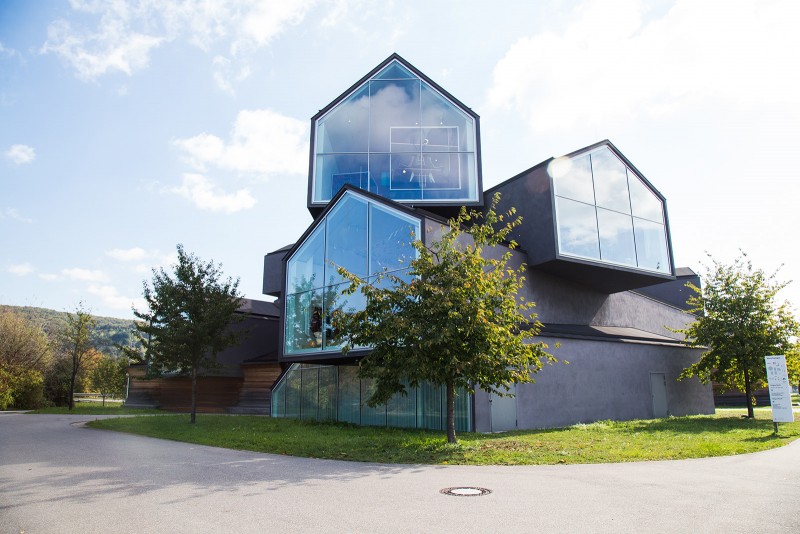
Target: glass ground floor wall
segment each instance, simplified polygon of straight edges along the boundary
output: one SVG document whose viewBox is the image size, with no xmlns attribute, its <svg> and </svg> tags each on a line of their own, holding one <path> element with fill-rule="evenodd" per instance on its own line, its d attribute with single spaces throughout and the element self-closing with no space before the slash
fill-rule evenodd
<svg viewBox="0 0 800 534">
<path fill-rule="evenodd" d="M 373 408 L 366 405 L 375 383 L 370 379 L 359 379 L 357 366 L 351 365 L 336 366 L 294 363 L 287 371 L 272 391 L 272 416 L 306 420 L 346 422 L 361 425 L 442 430 L 446 429 L 446 401 L 445 388 L 425 383 L 416 388 L 407 388 L 408 396 L 396 395 L 387 404 Z M 465 390 L 457 390 L 455 401 L 455 425 L 457 431 L 472 431 L 471 397 Z"/>
</svg>

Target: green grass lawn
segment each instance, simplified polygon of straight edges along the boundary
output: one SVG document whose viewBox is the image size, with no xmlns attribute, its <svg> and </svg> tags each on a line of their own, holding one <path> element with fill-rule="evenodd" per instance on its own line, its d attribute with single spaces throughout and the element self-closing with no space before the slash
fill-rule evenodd
<svg viewBox="0 0 800 534">
<path fill-rule="evenodd" d="M 800 422 L 780 425 L 779 435 L 774 437 L 770 409 L 757 409 L 755 420 L 743 419 L 744 409 L 722 409 L 714 416 L 697 416 L 625 422 L 600 422 L 576 425 L 568 428 L 493 434 L 461 433 L 457 445 L 448 445 L 443 432 L 391 429 L 327 423 L 313 423 L 263 417 L 198 415 L 197 425 L 188 424 L 188 415 L 101 420 L 88 423 L 93 427 L 193 443 L 238 449 L 308 457 L 388 463 L 432 464 L 507 465 L 598 463 L 692 458 L 750 453 L 784 445 L 800 437 Z"/>
<path fill-rule="evenodd" d="M 104 407 L 101 402 L 76 402 L 72 411 L 65 407 L 54 407 L 38 409 L 28 412 L 34 414 L 66 414 L 89 415 L 126 415 L 149 414 L 165 414 L 162 410 L 131 408 L 123 407 L 120 402 L 111 402 L 107 401 Z"/>
</svg>

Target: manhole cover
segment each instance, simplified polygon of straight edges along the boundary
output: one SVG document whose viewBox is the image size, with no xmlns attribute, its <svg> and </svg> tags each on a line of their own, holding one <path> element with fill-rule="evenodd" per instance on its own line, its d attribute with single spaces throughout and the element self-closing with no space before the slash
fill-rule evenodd
<svg viewBox="0 0 800 534">
<path fill-rule="evenodd" d="M 451 487 L 440 490 L 440 493 L 447 495 L 454 496 L 464 497 L 477 496 L 481 496 L 486 495 L 491 493 L 491 490 L 485 488 L 475 487 Z"/>
</svg>

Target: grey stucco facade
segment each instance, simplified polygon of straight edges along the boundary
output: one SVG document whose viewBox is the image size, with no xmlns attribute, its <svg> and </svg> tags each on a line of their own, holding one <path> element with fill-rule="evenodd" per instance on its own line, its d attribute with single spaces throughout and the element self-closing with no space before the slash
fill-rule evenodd
<svg viewBox="0 0 800 534">
<path fill-rule="evenodd" d="M 557 427 L 603 420 L 651 419 L 655 417 L 651 387 L 651 373 L 665 374 L 668 414 L 673 416 L 714 413 L 714 402 L 710 385 L 704 385 L 696 378 L 677 380 L 684 368 L 697 360 L 700 350 L 654 343 L 540 337 L 536 339 L 548 344 L 552 353 L 560 359 L 570 361 L 567 365 L 561 363 L 544 367 L 535 377 L 536 383 L 517 386 L 515 404 L 516 429 L 527 429 Z M 509 429 L 493 427 L 491 400 L 487 392 L 477 389 L 474 397 L 475 431 L 487 432 Z"/>
</svg>

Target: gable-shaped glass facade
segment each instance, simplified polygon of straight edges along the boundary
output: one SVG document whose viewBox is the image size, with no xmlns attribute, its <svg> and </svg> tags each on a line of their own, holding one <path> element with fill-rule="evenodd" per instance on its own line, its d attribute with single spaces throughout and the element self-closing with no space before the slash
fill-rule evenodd
<svg viewBox="0 0 800 534">
<path fill-rule="evenodd" d="M 328 202 L 347 183 L 381 196 L 401 202 L 426 203 L 478 202 L 477 151 L 475 119 L 395 59 L 315 122 L 313 145 L 312 178 L 312 203 L 321 204 Z"/>
<path fill-rule="evenodd" d="M 561 255 L 593 260 L 667 274 L 672 273 L 668 250 L 667 231 L 662 200 L 606 145 L 590 152 L 565 160 L 557 161 L 551 167 L 555 199 L 558 248 Z"/>
<path fill-rule="evenodd" d="M 345 295 L 340 294 L 349 284 L 336 270 L 342 266 L 351 273 L 368 280 L 376 280 L 380 273 L 391 273 L 398 277 L 407 276 L 410 261 L 416 253 L 410 243 L 420 234 L 420 221 L 404 213 L 348 190 L 317 224 L 314 229 L 287 261 L 284 331 L 284 355 L 341 349 L 332 325 L 332 314 L 339 312 L 347 313 L 362 309 L 365 304 L 361 294 Z"/>
</svg>

